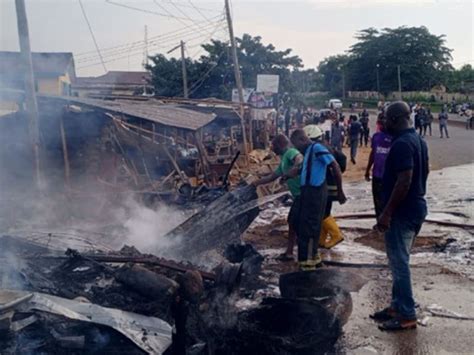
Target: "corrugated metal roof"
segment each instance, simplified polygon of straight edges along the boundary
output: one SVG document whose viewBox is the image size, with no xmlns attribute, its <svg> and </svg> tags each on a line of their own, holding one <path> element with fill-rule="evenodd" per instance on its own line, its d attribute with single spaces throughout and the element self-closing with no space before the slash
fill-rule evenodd
<svg viewBox="0 0 474 355">
<path fill-rule="evenodd" d="M 78 77 L 75 84 L 78 85 L 98 85 L 102 84 L 115 85 L 142 85 L 148 83 L 151 79 L 151 73 L 144 71 L 110 71 L 105 74 L 101 76 L 95 77 Z"/>
<path fill-rule="evenodd" d="M 199 112 L 174 105 L 168 104 L 161 104 L 157 101 L 153 100 L 145 101 L 119 100 L 104 100 L 83 98 L 71 97 L 62 97 L 42 95 L 38 95 L 39 100 L 49 100 L 60 101 L 66 103 L 78 105 L 84 105 L 91 108 L 97 108 L 112 113 L 119 114 L 148 120 L 160 124 L 173 127 L 195 131 L 203 127 L 213 121 L 217 116 L 212 113 Z"/>
</svg>

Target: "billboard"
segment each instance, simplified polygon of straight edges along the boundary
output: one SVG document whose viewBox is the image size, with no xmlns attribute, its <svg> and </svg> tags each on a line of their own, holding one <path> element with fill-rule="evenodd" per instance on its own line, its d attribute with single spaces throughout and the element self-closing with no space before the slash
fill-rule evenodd
<svg viewBox="0 0 474 355">
<path fill-rule="evenodd" d="M 257 92 L 271 93 L 274 94 L 278 93 L 279 85 L 279 77 L 280 76 L 276 75 L 259 74 L 258 76 L 257 74 Z"/>
</svg>

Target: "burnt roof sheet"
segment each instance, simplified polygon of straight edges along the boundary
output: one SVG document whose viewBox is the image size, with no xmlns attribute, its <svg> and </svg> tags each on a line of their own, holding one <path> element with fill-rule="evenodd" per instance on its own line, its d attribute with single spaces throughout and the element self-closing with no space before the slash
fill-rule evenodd
<svg viewBox="0 0 474 355">
<path fill-rule="evenodd" d="M 119 114 L 148 120 L 160 124 L 173 127 L 195 131 L 210 123 L 215 119 L 216 115 L 212 113 L 199 112 L 170 104 L 161 104 L 157 101 L 153 100 L 145 101 L 117 100 L 105 100 L 70 97 L 62 97 L 42 95 L 38 95 L 40 100 L 53 100 L 78 105 L 83 105 L 92 108 L 100 109 L 112 113 Z"/>
</svg>

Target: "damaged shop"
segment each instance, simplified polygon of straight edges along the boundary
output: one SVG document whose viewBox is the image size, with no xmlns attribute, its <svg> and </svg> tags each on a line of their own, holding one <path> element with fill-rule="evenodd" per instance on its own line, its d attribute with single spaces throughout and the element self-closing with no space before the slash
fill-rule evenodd
<svg viewBox="0 0 474 355">
<path fill-rule="evenodd" d="M 242 243 L 241 237 L 267 203 L 284 199 L 286 192 L 266 191 L 263 198 L 243 178 L 256 173 L 239 159 L 254 161 L 270 170 L 275 163 L 264 154 L 248 153 L 244 147 L 240 117 L 233 108 L 220 103 L 179 104 L 154 100 L 107 100 L 52 97 L 38 94 L 43 190 L 36 191 L 28 126 L 21 110 L 1 117 L 0 121 L 3 146 L 1 154 L 3 194 L 1 199 L 0 234 L 0 346 L 3 354 L 144 354 L 239 354 L 246 353 L 273 354 L 304 354 L 323 353 L 332 349 L 350 315 L 352 305 L 350 293 L 360 287 L 357 275 L 329 269 L 315 271 L 302 278 L 299 273 L 270 275 L 261 268 L 266 259 L 251 246 Z M 245 159 L 239 157 L 239 151 L 246 152 Z"/>
</svg>

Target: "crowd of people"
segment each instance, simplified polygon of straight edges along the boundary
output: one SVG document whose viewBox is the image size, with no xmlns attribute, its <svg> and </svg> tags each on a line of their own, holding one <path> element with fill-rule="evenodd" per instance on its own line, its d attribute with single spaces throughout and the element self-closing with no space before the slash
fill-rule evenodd
<svg viewBox="0 0 474 355">
<path fill-rule="evenodd" d="M 323 264 L 318 248 L 331 248 L 345 240 L 331 212 L 333 202 L 346 203 L 347 199 L 343 189 L 342 176 L 346 168 L 346 157 L 342 151 L 344 141 L 350 145 L 351 160 L 354 164 L 358 146 L 371 144 L 371 150 L 365 176 L 367 180 L 371 180 L 375 212 L 377 220 L 374 230 L 384 235 L 387 254 L 393 278 L 392 301 L 388 307 L 371 315 L 374 320 L 383 322 L 379 327 L 384 330 L 412 329 L 416 327 L 415 303 L 412 294 L 409 263 L 410 250 L 416 236 L 419 232 L 427 213 L 425 196 L 428 171 L 428 152 L 426 144 L 411 123 L 411 108 L 407 103 L 399 101 L 391 104 L 377 116 L 377 131 L 369 140 L 369 114 L 365 109 L 358 116 L 352 115 L 347 123 L 343 115 L 330 112 L 324 120 L 319 117 L 287 134 L 279 134 L 273 139 L 272 146 L 273 152 L 281 157 L 280 165 L 273 173 L 254 182 L 255 187 L 278 179 L 287 185 L 294 200 L 288 214 L 289 236 L 286 250 L 279 258 L 283 260 L 293 260 L 293 249 L 296 244 L 299 269 L 303 271 L 314 270 Z M 324 125 L 326 118 L 330 118 L 330 126 Z"/>
</svg>

